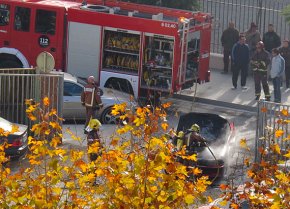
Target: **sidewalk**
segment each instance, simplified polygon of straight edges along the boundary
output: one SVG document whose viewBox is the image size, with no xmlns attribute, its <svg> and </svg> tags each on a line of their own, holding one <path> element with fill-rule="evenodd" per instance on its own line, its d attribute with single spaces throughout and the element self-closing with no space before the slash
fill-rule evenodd
<svg viewBox="0 0 290 209">
<path fill-rule="evenodd" d="M 211 70 L 211 77 L 210 82 L 202 84 L 198 84 L 196 93 L 196 97 L 210 100 L 219 102 L 223 102 L 232 104 L 243 105 L 250 107 L 256 107 L 257 103 L 255 99 L 255 90 L 253 76 L 249 75 L 247 78 L 247 82 L 246 86 L 249 88 L 246 90 L 242 90 L 240 84 L 240 77 L 239 75 L 238 86 L 236 90 L 231 90 L 232 84 L 232 73 L 225 74 L 221 74 L 221 70 Z M 285 81 L 283 84 L 283 88 L 281 88 L 282 104 L 290 104 L 290 91 L 285 93 Z M 185 96 L 189 96 L 193 97 L 195 93 L 195 86 L 190 89 L 182 90 L 179 94 Z M 272 81 L 269 81 L 270 90 L 271 96 L 271 101 L 274 101 L 273 88 Z M 264 99 L 264 93 L 262 88 L 261 99 Z"/>
</svg>

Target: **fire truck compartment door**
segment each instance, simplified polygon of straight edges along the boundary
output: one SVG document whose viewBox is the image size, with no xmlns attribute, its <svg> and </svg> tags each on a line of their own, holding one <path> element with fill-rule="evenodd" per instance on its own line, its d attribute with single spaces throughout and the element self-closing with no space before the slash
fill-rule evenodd
<svg viewBox="0 0 290 209">
<path fill-rule="evenodd" d="M 67 72 L 80 77 L 87 77 L 91 75 L 95 76 L 96 79 L 99 80 L 99 66 L 101 43 L 101 26 L 79 23 L 73 22 L 69 22 L 68 37 L 68 42 L 67 65 Z"/>
<path fill-rule="evenodd" d="M 210 23 L 206 23 L 205 25 L 204 23 L 203 29 L 201 32 L 200 48 L 199 65 L 199 78 L 201 83 L 208 81 L 209 81 L 208 74 L 209 68 L 210 54 L 210 50 L 211 30 Z"/>
</svg>

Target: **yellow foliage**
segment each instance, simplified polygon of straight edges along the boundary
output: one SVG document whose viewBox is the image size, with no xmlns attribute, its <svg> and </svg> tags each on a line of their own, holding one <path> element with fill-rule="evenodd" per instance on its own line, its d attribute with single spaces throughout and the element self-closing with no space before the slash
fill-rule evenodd
<svg viewBox="0 0 290 209">
<path fill-rule="evenodd" d="M 164 108 L 167 108 L 171 106 L 172 104 L 173 103 L 170 102 L 162 104 L 163 109 Z"/>
<path fill-rule="evenodd" d="M 275 175 L 277 179 L 278 179 L 284 184 L 289 184 L 290 182 L 290 177 L 288 172 L 288 175 L 287 175 L 281 171 L 277 171 L 276 175 Z"/>
<path fill-rule="evenodd" d="M 276 152 L 277 154 L 281 154 L 281 150 L 279 145 L 278 144 L 275 144 L 271 145 L 271 147 L 275 153 Z"/>
<path fill-rule="evenodd" d="M 239 209 L 239 205 L 235 203 L 231 203 L 231 205 L 230 205 L 232 209 Z"/>
<path fill-rule="evenodd" d="M 45 106 L 49 106 L 50 102 L 48 97 L 45 97 L 43 100 L 44 107 Z"/>
<path fill-rule="evenodd" d="M 283 136 L 284 132 L 283 130 L 276 130 L 275 133 L 275 137 L 278 138 L 282 136 Z"/>
<path fill-rule="evenodd" d="M 12 125 L 12 130 L 9 132 L 13 134 L 14 133 L 19 131 L 19 127 L 16 125 Z"/>
<path fill-rule="evenodd" d="M 189 205 L 194 203 L 194 201 L 195 197 L 193 195 L 189 194 L 185 196 L 185 200 L 186 204 L 188 204 Z"/>
<path fill-rule="evenodd" d="M 281 109 L 281 114 L 286 117 L 289 115 L 289 114 L 287 109 L 283 109 L 282 111 Z"/>
<path fill-rule="evenodd" d="M 274 204 L 269 208 L 272 209 L 281 209 L 281 204 L 280 206 L 279 202 L 274 202 Z"/>
<path fill-rule="evenodd" d="M 56 109 L 52 109 L 49 113 L 49 116 L 57 115 L 57 110 Z"/>
<path fill-rule="evenodd" d="M 162 123 L 161 126 L 165 132 L 167 130 L 169 125 L 167 124 L 169 123 Z"/>
<path fill-rule="evenodd" d="M 7 205 L 21 204 L 21 208 L 97 208 L 101 209 L 114 208 L 158 208 L 162 209 L 191 207 L 197 198 L 202 198 L 207 187 L 210 183 L 207 178 L 203 177 L 193 180 L 189 180 L 189 172 L 199 176 L 201 172 L 198 168 L 190 169 L 178 162 L 172 152 L 173 145 L 163 136 L 159 137 L 160 131 L 167 131 L 169 126 L 165 121 L 166 114 L 164 109 L 170 107 L 169 103 L 165 104 L 160 108 L 155 108 L 153 112 L 150 107 L 137 108 L 135 113 L 130 111 L 125 104 L 115 105 L 111 114 L 119 115 L 125 119 L 129 118 L 127 124 L 118 127 L 117 131 L 110 140 L 110 146 L 103 148 L 98 142 L 88 148 L 82 146 L 68 147 L 60 147 L 62 135 L 58 133 L 62 131 L 61 123 L 63 119 L 57 117 L 57 111 L 53 109 L 49 111 L 49 100 L 47 96 L 42 100 L 42 104 L 36 104 L 31 100 L 27 100 L 27 114 L 32 120 L 41 120 L 30 128 L 35 133 L 34 137 L 28 137 L 30 153 L 28 155 L 28 165 L 16 173 L 7 168 L 1 170 L 0 176 L 2 176 L 0 190 L 5 184 L 5 205 L 0 193 L 0 208 L 7 208 Z M 198 160 L 196 155 L 185 156 L 185 149 L 178 152 L 182 158 L 194 161 Z M 86 155 L 90 153 L 99 153 L 100 155 L 97 160 L 90 163 Z M 82 138 L 73 134 L 71 130 L 67 130 L 73 139 L 82 143 Z M 0 162 L 5 161 L 4 146 L 0 147 Z M 8 134 L 0 129 L 0 135 Z M 204 197 L 204 200 L 212 201 L 212 199 Z"/>
<path fill-rule="evenodd" d="M 202 169 L 201 171 L 200 169 L 196 167 L 197 168 L 193 168 L 193 173 L 196 177 L 197 176 L 202 173 Z"/>
<path fill-rule="evenodd" d="M 219 205 L 224 207 L 225 206 L 229 203 L 228 202 L 227 200 L 224 200 L 220 202 Z"/>
<path fill-rule="evenodd" d="M 247 144 L 247 140 L 244 138 L 240 140 L 240 146 L 245 149 L 249 150 L 249 148 Z"/>
<path fill-rule="evenodd" d="M 290 150 L 288 150 L 288 153 L 284 155 L 285 157 L 290 158 Z"/>
</svg>

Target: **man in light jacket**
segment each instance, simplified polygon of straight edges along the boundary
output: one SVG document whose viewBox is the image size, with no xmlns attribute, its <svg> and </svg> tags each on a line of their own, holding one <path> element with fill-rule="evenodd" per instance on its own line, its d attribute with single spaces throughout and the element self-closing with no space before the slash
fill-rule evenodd
<svg viewBox="0 0 290 209">
<path fill-rule="evenodd" d="M 279 51 L 277 48 L 273 48 L 275 49 L 272 49 L 272 63 L 270 75 L 273 80 L 274 94 L 274 102 L 279 103 L 281 103 L 281 92 L 280 88 L 282 79 L 282 76 L 285 70 L 285 62 L 284 58 L 280 55 Z"/>
</svg>

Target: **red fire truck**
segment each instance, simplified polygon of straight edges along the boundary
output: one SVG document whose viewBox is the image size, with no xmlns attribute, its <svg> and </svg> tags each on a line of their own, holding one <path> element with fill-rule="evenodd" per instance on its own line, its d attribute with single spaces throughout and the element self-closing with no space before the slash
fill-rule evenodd
<svg viewBox="0 0 290 209">
<path fill-rule="evenodd" d="M 55 60 L 55 68 L 81 77 L 93 75 L 99 80 L 101 86 L 119 88 L 132 93 L 137 97 L 144 94 L 150 90 L 164 92 L 174 92 L 192 86 L 194 82 L 208 82 L 210 74 L 209 69 L 209 63 L 211 24 L 211 16 L 205 13 L 188 11 L 114 1 L 93 0 L 83 3 L 79 0 L 0 0 L 0 68 L 21 67 L 27 67 L 36 66 L 36 58 L 41 52 L 46 51 L 52 54 Z"/>
</svg>

